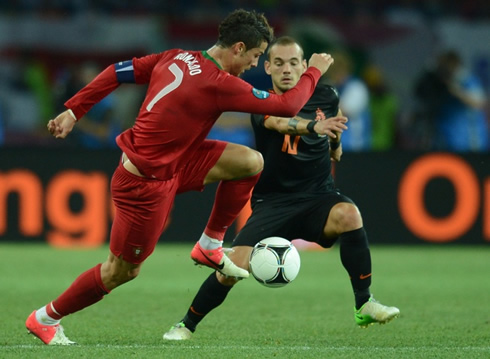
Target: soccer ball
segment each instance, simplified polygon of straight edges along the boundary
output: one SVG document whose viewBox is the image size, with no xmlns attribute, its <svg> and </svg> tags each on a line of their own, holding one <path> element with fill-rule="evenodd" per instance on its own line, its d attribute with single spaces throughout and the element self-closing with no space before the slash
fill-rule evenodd
<svg viewBox="0 0 490 359">
<path fill-rule="evenodd" d="M 254 246 L 249 262 L 251 273 L 257 281 L 265 286 L 275 288 L 282 287 L 294 280 L 299 273 L 300 265 L 300 256 L 295 246 L 289 241 L 280 237 L 270 237 L 262 240 Z"/>
</svg>

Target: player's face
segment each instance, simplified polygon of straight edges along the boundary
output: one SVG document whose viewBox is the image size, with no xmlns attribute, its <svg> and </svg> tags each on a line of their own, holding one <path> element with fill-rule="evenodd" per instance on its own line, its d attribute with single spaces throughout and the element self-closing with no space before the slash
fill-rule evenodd
<svg viewBox="0 0 490 359">
<path fill-rule="evenodd" d="M 271 75 L 273 86 L 276 93 L 282 93 L 290 89 L 296 85 L 301 75 L 305 72 L 307 67 L 306 60 L 303 59 L 303 53 L 300 47 L 296 44 L 286 45 L 287 46 L 275 44 L 270 50 L 270 60 L 265 62 L 265 70 L 267 74 Z"/>
<path fill-rule="evenodd" d="M 233 68 L 230 73 L 235 76 L 239 76 L 246 71 L 253 67 L 257 67 L 260 56 L 264 54 L 268 44 L 264 41 L 260 47 L 254 48 L 247 50 L 243 49 L 243 50 L 239 52 L 235 59 Z"/>
</svg>

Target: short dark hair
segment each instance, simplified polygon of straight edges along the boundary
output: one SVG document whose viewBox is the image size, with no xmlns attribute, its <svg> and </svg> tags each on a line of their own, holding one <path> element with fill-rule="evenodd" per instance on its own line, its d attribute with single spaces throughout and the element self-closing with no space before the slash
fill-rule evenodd
<svg viewBox="0 0 490 359">
<path fill-rule="evenodd" d="M 270 45 L 267 51 L 267 58 L 269 62 L 270 60 L 270 53 L 272 48 L 277 45 L 279 46 L 283 46 L 296 45 L 301 49 L 301 60 L 305 59 L 304 58 L 304 51 L 302 47 L 293 37 L 289 36 L 283 36 L 274 40 Z"/>
<path fill-rule="evenodd" d="M 259 47 L 265 40 L 269 45 L 274 39 L 273 29 L 269 24 L 264 14 L 253 11 L 247 11 L 242 9 L 238 9 L 229 14 L 221 23 L 219 26 L 219 35 L 217 45 L 227 48 L 238 42 L 243 42 L 248 50 Z"/>
</svg>

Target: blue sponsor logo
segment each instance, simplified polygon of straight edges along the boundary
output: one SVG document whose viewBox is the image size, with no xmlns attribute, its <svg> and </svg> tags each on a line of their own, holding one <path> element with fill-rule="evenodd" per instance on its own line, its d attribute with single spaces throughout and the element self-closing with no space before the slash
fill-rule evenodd
<svg viewBox="0 0 490 359">
<path fill-rule="evenodd" d="M 253 95 L 258 98 L 261 99 L 265 99 L 269 97 L 270 95 L 270 93 L 266 91 L 260 90 L 253 88 L 252 91 Z"/>
</svg>

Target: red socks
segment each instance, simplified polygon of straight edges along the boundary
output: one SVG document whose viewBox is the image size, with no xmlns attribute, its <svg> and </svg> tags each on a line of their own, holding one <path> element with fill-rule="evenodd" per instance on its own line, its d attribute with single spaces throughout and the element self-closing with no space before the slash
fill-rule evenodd
<svg viewBox="0 0 490 359">
<path fill-rule="evenodd" d="M 47 314 L 54 319 L 60 319 L 64 316 L 71 314 L 87 307 L 101 300 L 109 291 L 105 288 L 101 278 L 100 269 L 102 264 L 99 264 L 94 267 L 81 274 L 71 285 L 68 289 L 64 292 L 55 300 L 46 306 Z"/>
<path fill-rule="evenodd" d="M 223 241 L 226 230 L 232 224 L 249 199 L 253 188 L 259 179 L 261 172 L 257 173 L 257 174 L 237 180 L 221 181 L 217 189 L 213 208 L 204 233 L 210 237 Z"/>
</svg>

